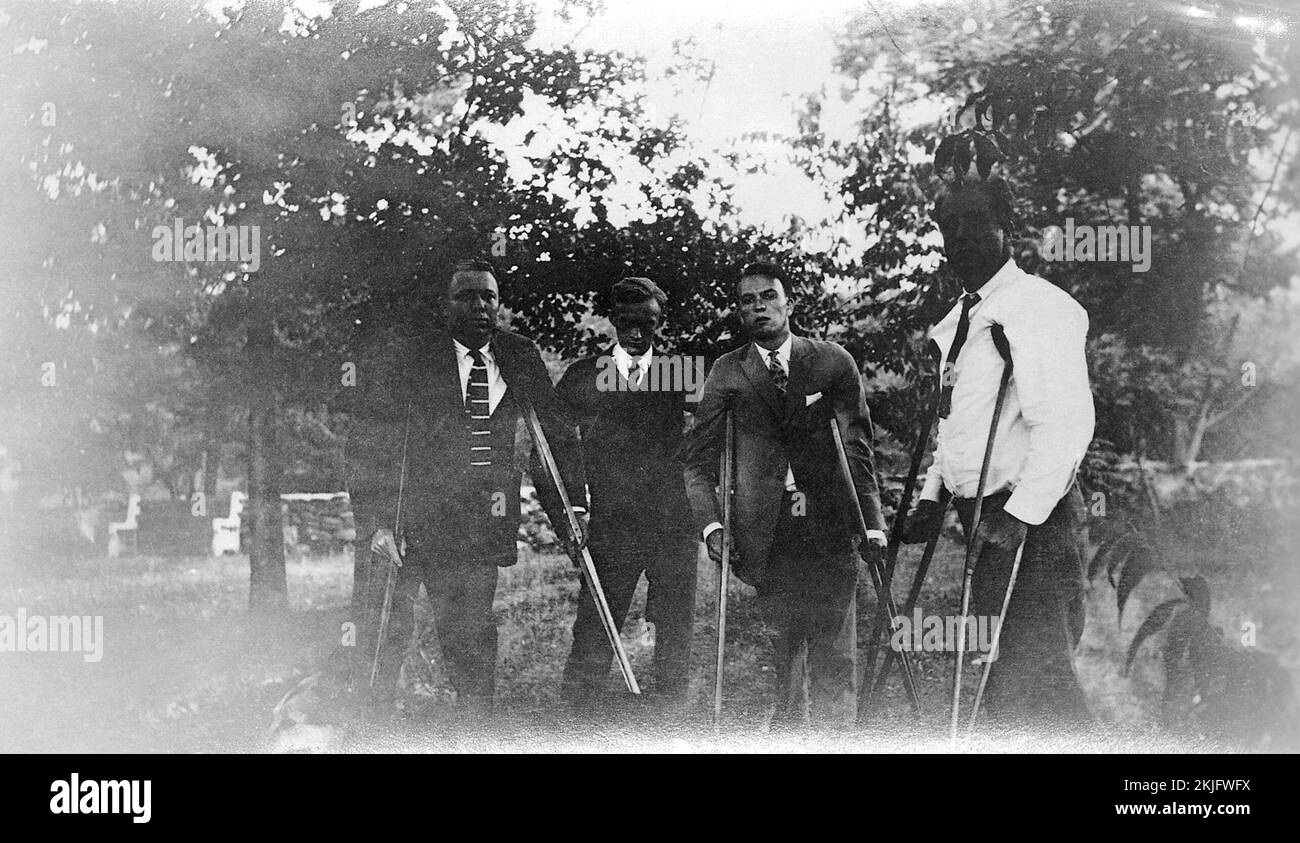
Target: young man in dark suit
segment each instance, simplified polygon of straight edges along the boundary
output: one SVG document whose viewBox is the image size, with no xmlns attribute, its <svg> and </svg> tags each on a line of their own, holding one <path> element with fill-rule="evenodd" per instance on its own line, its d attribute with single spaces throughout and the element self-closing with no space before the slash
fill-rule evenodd
<svg viewBox="0 0 1300 843">
<path fill-rule="evenodd" d="M 591 498 L 590 549 L 615 622 L 622 624 L 642 572 L 648 582 L 646 618 L 655 627 L 654 682 L 648 690 L 667 702 L 684 701 L 688 687 L 691 631 L 695 596 L 698 543 L 691 525 L 679 457 L 687 399 L 681 359 L 671 361 L 653 341 L 663 319 L 666 294 L 649 278 L 624 278 L 614 285 L 610 294 L 616 342 L 606 353 L 574 362 L 561 379 L 556 389 L 579 427 L 583 457 Z M 611 671 L 610 647 L 584 582 L 573 629 L 573 644 L 564 672 L 563 697 L 584 709 L 599 701 Z"/>
<path fill-rule="evenodd" d="M 769 262 L 746 266 L 736 288 L 741 318 L 753 341 L 720 357 L 709 373 L 686 450 L 686 483 L 691 506 L 711 557 L 720 562 L 722 546 L 718 485 L 719 455 L 725 439 L 725 410 L 735 411 L 736 470 L 733 560 L 737 577 L 757 589 L 761 613 L 774 645 L 778 697 L 773 726 L 807 725 L 810 715 L 820 725 L 849 728 L 855 724 L 857 697 L 855 594 L 859 560 L 851 541 L 858 527 L 850 495 L 856 495 L 869 530 L 861 552 L 878 554 L 886 541 L 874 468 L 872 426 L 858 368 L 849 353 L 833 343 L 796 336 L 790 332 L 785 272 Z M 839 481 L 838 459 L 829 425 L 831 416 L 837 419 L 847 453 L 854 489 Z M 805 683 L 805 669 L 811 686 L 811 713 Z"/>
<path fill-rule="evenodd" d="M 431 332 L 387 344 L 384 364 L 359 367 L 357 416 L 346 450 L 360 561 L 368 548 L 381 549 L 402 563 L 381 663 L 380 698 L 392 696 L 413 626 L 413 608 L 420 584 L 424 583 L 451 683 L 464 707 L 490 711 L 494 694 L 497 630 L 493 604 L 499 568 L 515 564 L 522 470 L 515 462 L 515 433 L 526 404 L 534 406 L 553 451 L 575 510 L 585 503 L 585 485 L 575 432 L 569 425 L 536 345 L 528 338 L 497 328 L 499 293 L 495 271 L 486 261 L 458 263 L 447 285 L 445 332 Z M 531 472 L 552 524 L 566 525 L 557 494 L 542 471 Z M 402 534 L 393 534 L 404 450 L 407 466 L 402 498 Z"/>
</svg>

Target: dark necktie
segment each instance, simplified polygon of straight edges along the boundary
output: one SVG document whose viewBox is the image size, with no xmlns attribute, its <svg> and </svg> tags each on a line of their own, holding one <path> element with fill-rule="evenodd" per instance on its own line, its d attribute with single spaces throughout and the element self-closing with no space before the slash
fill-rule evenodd
<svg viewBox="0 0 1300 843">
<path fill-rule="evenodd" d="M 774 386 L 783 397 L 785 395 L 788 383 L 788 375 L 785 369 L 782 365 L 776 349 L 769 352 L 769 358 L 768 367 L 772 382 Z"/>
<path fill-rule="evenodd" d="M 470 465 L 478 467 L 490 466 L 492 459 L 490 440 L 490 402 L 486 363 L 480 351 L 475 349 L 469 352 L 472 364 L 468 386 L 466 392 L 466 410 L 468 417 L 470 436 Z"/>
<path fill-rule="evenodd" d="M 952 395 L 956 377 L 955 368 L 957 360 L 967 338 L 970 322 L 970 310 L 981 300 L 977 293 L 968 293 L 962 297 L 962 309 L 951 347 L 941 375 L 941 392 L 939 412 L 940 418 L 946 418 L 950 415 Z"/>
<path fill-rule="evenodd" d="M 628 371 L 627 379 L 631 389 L 635 390 L 640 388 L 641 371 L 639 358 L 631 358 Z"/>
</svg>

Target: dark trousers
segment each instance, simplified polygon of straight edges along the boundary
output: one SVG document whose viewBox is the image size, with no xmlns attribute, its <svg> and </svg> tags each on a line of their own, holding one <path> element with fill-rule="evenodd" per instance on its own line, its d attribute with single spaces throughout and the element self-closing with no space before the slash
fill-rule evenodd
<svg viewBox="0 0 1300 843">
<path fill-rule="evenodd" d="M 1072 668 L 1071 653 L 1083 629 L 1084 574 L 1079 532 L 1082 525 L 1083 501 L 1076 485 L 1057 505 L 1043 524 L 1028 528 L 1019 570 L 984 698 L 988 720 L 1047 728 L 1085 723 L 1089 718 Z M 989 549 L 980 554 L 972 580 L 972 613 L 996 619 L 1001 610 L 1015 554 Z M 955 505 L 964 530 L 969 534 L 975 500 L 956 500 Z M 1001 510 L 1011 495 L 1008 491 L 985 497 L 982 515 Z"/>
<path fill-rule="evenodd" d="M 448 678 L 461 704 L 471 708 L 490 708 L 493 700 L 498 640 L 497 624 L 493 606 L 499 571 L 492 563 L 451 561 L 411 548 L 399 573 L 392 605 L 388 631 L 381 655 L 378 685 L 380 697 L 395 694 L 400 670 L 413 632 L 416 601 L 421 583 L 425 586 Z M 382 588 L 382 569 L 377 569 L 379 578 Z"/>
<path fill-rule="evenodd" d="M 793 500 L 787 495 L 776 527 L 766 575 L 758 590 L 758 601 L 765 632 L 774 650 L 777 702 L 773 727 L 819 726 L 852 727 L 856 722 L 857 700 L 856 591 L 858 557 L 847 544 L 841 549 L 818 548 L 813 542 L 811 519 L 794 514 Z"/>
<path fill-rule="evenodd" d="M 646 619 L 655 625 L 654 670 L 654 693 L 665 698 L 684 699 L 689 685 L 690 647 L 695 600 L 698 544 L 691 536 L 645 536 L 639 541 L 623 541 L 591 547 L 592 557 L 613 618 L 620 626 L 626 616 L 642 572 L 647 578 Z M 564 670 L 562 697 L 577 703 L 593 702 L 605 690 L 611 670 L 613 652 L 584 578 L 581 586 L 573 630 L 572 648 Z"/>
</svg>

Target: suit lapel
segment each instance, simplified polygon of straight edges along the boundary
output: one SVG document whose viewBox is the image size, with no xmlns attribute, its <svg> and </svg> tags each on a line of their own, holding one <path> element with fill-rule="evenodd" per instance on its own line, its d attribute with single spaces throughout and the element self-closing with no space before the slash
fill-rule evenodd
<svg viewBox="0 0 1300 843">
<path fill-rule="evenodd" d="M 742 360 L 741 369 L 763 402 L 778 421 L 782 419 L 784 415 L 780 396 L 772 382 L 770 373 L 756 346 L 751 342 Z"/>
<path fill-rule="evenodd" d="M 430 390 L 436 406 L 464 409 L 464 396 L 460 382 L 458 361 L 452 339 L 448 334 L 434 337 L 426 355 L 433 360 L 425 379 Z"/>
<path fill-rule="evenodd" d="M 805 404 L 805 394 L 810 372 L 812 353 L 811 344 L 802 336 L 794 336 L 792 342 L 785 405 L 785 418 L 788 422 Z"/>
<path fill-rule="evenodd" d="M 490 345 L 490 349 L 500 371 L 501 377 L 506 385 L 506 390 L 496 408 L 490 414 L 495 415 L 505 404 L 508 399 L 513 400 L 515 395 L 524 394 L 522 384 L 517 383 L 520 377 L 518 374 L 519 362 L 507 344 L 501 341 L 499 335 L 494 334 Z"/>
<path fill-rule="evenodd" d="M 460 386 L 456 356 L 450 335 L 442 333 L 426 333 L 406 340 L 399 364 L 404 370 L 398 374 L 400 381 L 407 390 L 418 415 L 424 423 L 437 427 L 447 424 L 449 420 L 459 421 L 464 411 L 464 401 Z"/>
</svg>

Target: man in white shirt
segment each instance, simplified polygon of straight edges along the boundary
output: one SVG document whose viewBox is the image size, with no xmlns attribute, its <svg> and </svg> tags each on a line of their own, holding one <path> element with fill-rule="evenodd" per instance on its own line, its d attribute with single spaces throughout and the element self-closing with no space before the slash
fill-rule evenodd
<svg viewBox="0 0 1300 843">
<path fill-rule="evenodd" d="M 1013 372 L 1001 414 L 984 492 L 985 501 L 974 539 L 980 550 L 972 586 L 972 613 L 996 618 L 1000 611 L 1016 549 L 1024 542 L 1021 565 L 985 697 L 991 719 L 1011 715 L 1042 727 L 1086 717 L 1069 658 L 1081 630 L 1083 573 L 1077 534 L 1082 522 L 1082 499 L 1073 481 L 1093 434 L 1094 412 L 1085 356 L 1088 315 L 1067 293 L 1043 279 L 1023 272 L 1009 255 L 1013 218 L 1011 195 L 1003 180 L 996 176 L 953 184 L 936 201 L 935 213 L 948 263 L 963 285 L 964 296 L 930 332 L 943 353 L 937 448 L 905 539 L 922 542 L 939 527 L 941 495 L 951 494 L 967 532 L 1003 366 L 989 329 L 1001 324 L 1009 341 Z"/>
</svg>

